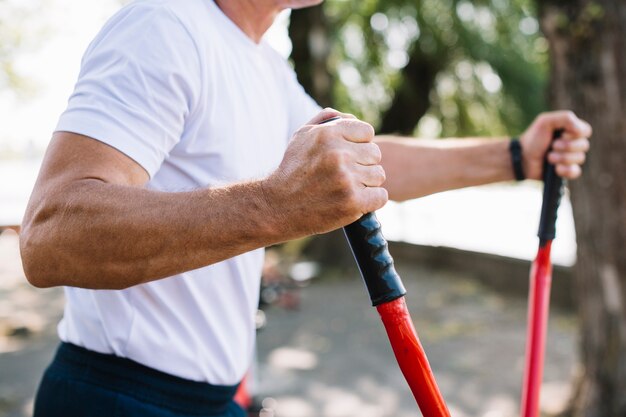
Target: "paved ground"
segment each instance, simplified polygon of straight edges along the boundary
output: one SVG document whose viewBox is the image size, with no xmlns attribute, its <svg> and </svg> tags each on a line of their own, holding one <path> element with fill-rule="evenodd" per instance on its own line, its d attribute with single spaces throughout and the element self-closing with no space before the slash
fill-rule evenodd
<svg viewBox="0 0 626 417">
<path fill-rule="evenodd" d="M 268 326 L 259 333 L 259 375 L 257 388 L 261 396 L 274 398 L 265 402 L 270 407 L 263 417 L 407 417 L 420 415 L 397 367 L 375 310 L 370 307 L 359 279 L 354 277 L 322 277 L 303 291 L 300 310 L 295 312 L 273 307 L 267 311 Z M 507 417 L 516 415 L 521 379 L 525 329 L 525 300 L 505 298 L 461 277 L 442 272 L 401 266 L 399 270 L 409 291 L 408 301 L 415 323 L 445 396 L 455 416 Z M 16 237 L 6 233 L 0 237 L 0 416 L 21 417 L 30 415 L 32 398 L 39 376 L 50 358 L 56 345 L 55 325 L 62 310 L 62 293 L 57 290 L 33 290 L 24 281 L 19 263 Z M 545 411 L 558 411 L 567 397 L 567 382 L 573 370 L 576 337 L 573 317 L 568 313 L 553 311 L 551 317 L 545 380 L 544 407 Z"/>
<path fill-rule="evenodd" d="M 55 327 L 62 310 L 63 303 L 62 290 L 35 290 L 28 285 L 23 277 L 17 244 L 17 237 L 11 232 L 5 232 L 0 237 L 0 416 L 19 417 L 30 415 L 31 400 L 39 377 L 51 357 L 56 346 L 56 334 Z"/>
</svg>

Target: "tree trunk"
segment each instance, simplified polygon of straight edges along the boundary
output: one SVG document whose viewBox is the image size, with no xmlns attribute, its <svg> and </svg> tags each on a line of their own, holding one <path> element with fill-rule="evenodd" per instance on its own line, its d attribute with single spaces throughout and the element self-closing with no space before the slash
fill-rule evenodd
<svg viewBox="0 0 626 417">
<path fill-rule="evenodd" d="M 323 107 L 332 106 L 333 102 L 332 91 L 334 80 L 328 67 L 328 60 L 330 53 L 329 25 L 323 10 L 323 4 L 315 7 L 292 10 L 289 28 L 289 35 L 293 44 L 293 50 L 291 55 L 299 81 L 306 91 Z"/>
<path fill-rule="evenodd" d="M 581 371 L 577 378 L 573 397 L 567 415 L 577 417 L 626 417 L 626 278 L 626 179 L 624 160 L 626 156 L 626 0 L 539 0 L 542 28 L 550 43 L 552 65 L 550 97 L 553 108 L 570 108 L 594 126 L 592 149 L 588 157 L 583 178 L 572 183 L 571 188 L 578 242 L 578 260 L 575 271 L 580 321 Z"/>
<path fill-rule="evenodd" d="M 385 112 L 381 120 L 380 133 L 394 133 L 406 135 L 412 134 L 420 120 L 430 108 L 430 94 L 435 82 L 438 73 L 444 68 L 444 57 L 430 56 L 422 52 L 417 41 L 412 48 L 407 65 L 401 70 L 401 81 L 396 89 L 391 105 Z"/>
</svg>

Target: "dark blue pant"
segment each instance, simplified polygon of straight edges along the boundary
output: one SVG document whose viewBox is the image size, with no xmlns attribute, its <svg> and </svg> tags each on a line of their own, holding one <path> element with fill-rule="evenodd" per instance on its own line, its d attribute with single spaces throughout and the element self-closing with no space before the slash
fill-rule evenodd
<svg viewBox="0 0 626 417">
<path fill-rule="evenodd" d="M 182 379 L 153 369 L 124 358 L 93 352 L 71 344 L 62 343 L 52 363 L 46 371 L 39 387 L 35 402 L 34 417 L 181 417 L 185 416 L 230 417 L 245 417 L 244 411 L 232 400 L 238 386 L 218 386 Z"/>
</svg>

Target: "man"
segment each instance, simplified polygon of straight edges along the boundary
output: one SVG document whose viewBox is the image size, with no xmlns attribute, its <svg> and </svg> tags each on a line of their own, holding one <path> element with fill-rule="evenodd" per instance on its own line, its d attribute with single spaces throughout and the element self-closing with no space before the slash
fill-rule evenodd
<svg viewBox="0 0 626 417">
<path fill-rule="evenodd" d="M 334 230 L 385 204 L 388 196 L 399 201 L 449 189 L 514 179 L 508 140 L 447 141 L 445 146 L 375 137 L 371 125 L 331 109 L 321 110 L 302 90 L 289 66 L 260 39 L 282 8 L 315 5 L 317 0 L 142 0 L 125 7 L 107 23 L 85 53 L 78 82 L 50 144 L 24 220 L 21 244 L 24 266 L 29 281 L 38 287 L 65 286 L 67 305 L 58 331 L 63 342 L 38 391 L 35 416 L 160 416 L 187 415 L 239 416 L 243 413 L 230 399 L 248 367 L 254 344 L 254 321 L 264 246 L 295 238 Z M 521 137 L 523 162 L 515 168 L 530 178 L 539 178 L 553 130 L 566 129 L 549 156 L 559 174 L 570 179 L 580 176 L 591 128 L 568 111 L 541 115 Z M 341 120 L 318 124 L 340 114 Z"/>
</svg>

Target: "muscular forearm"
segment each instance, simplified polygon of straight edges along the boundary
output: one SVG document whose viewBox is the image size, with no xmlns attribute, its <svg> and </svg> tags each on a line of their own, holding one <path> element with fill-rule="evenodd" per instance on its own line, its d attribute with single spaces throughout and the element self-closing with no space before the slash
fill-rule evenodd
<svg viewBox="0 0 626 417">
<path fill-rule="evenodd" d="M 166 193 L 89 179 L 76 181 L 61 188 L 48 188 L 45 193 L 33 196 L 24 226 L 22 247 L 27 275 L 35 285 L 44 287 L 60 285 L 106 289 L 123 288 L 205 266 L 278 241 L 281 233 L 273 222 L 262 195 L 260 182 L 235 185 L 223 188 L 180 193 Z"/>
<path fill-rule="evenodd" d="M 322 125 L 318 123 L 338 114 L 334 111 L 323 111 L 295 133 L 278 169 L 268 177 L 254 181 L 188 192 L 172 193 L 147 189 L 148 173 L 136 162 L 121 152 L 92 138 L 67 132 L 56 132 L 48 150 L 24 219 L 20 244 L 26 276 L 33 285 L 44 287 L 63 285 L 91 288 L 124 288 L 206 266 L 267 245 L 312 234 L 330 231 L 356 220 L 364 213 L 378 209 L 387 201 L 387 193 L 381 186 L 384 180 L 378 147 L 372 144 L 374 133 L 372 126 L 354 119 L 343 119 Z"/>
<path fill-rule="evenodd" d="M 508 147 L 508 141 L 495 139 L 458 139 L 436 140 L 419 140 L 386 136 L 381 136 L 376 139 L 383 155 L 382 162 L 387 178 L 385 186 L 389 193 L 390 199 L 400 201 L 419 197 L 447 190 L 514 179 Z"/>
</svg>

